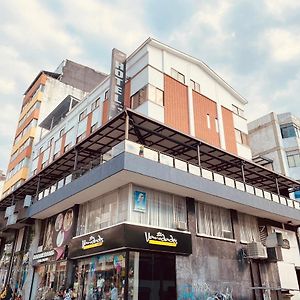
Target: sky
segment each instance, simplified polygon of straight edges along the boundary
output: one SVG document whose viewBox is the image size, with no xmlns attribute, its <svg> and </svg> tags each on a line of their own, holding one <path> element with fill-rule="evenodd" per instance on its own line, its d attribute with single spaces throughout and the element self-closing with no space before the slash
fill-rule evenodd
<svg viewBox="0 0 300 300">
<path fill-rule="evenodd" d="M 59 64 L 66 58 L 109 74 L 110 69 L 111 49 L 115 47 L 128 54 L 132 52 L 150 36 L 168 45 L 193 56 L 203 61 L 244 97 L 248 100 L 246 115 L 249 121 L 272 111 L 279 113 L 290 111 L 299 117 L 300 71 L 300 1 L 288 0 L 157 0 L 1 0 L 0 5 L 0 107 L 1 111 L 0 126 L 0 169 L 6 170 L 21 104 L 24 92 L 38 73 L 42 70 L 54 71 Z"/>
</svg>

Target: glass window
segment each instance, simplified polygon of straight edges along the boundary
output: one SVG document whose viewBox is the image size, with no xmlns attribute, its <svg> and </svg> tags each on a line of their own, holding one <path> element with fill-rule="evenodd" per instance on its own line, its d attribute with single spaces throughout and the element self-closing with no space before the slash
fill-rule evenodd
<svg viewBox="0 0 300 300">
<path fill-rule="evenodd" d="M 95 256 L 79 261 L 76 271 L 73 289 L 74 289 L 73 295 L 75 299 L 81 300 L 94 299 L 99 299 L 123 300 L 125 296 L 126 256 L 124 252 L 119 253 L 115 253 Z"/>
<path fill-rule="evenodd" d="M 186 224 L 187 220 L 186 211 L 186 203 L 185 198 L 162 192 L 142 187 L 134 186 L 133 187 L 132 204 L 132 208 L 130 212 L 130 221 L 134 223 L 153 226 L 157 227 L 170 228 L 177 229 L 178 222 L 182 222 Z M 138 194 L 142 194 L 144 203 L 141 207 L 138 203 Z"/>
<path fill-rule="evenodd" d="M 234 105 L 232 105 L 232 111 L 236 114 L 242 117 L 244 117 L 244 110 L 243 110 L 240 108 Z"/>
<path fill-rule="evenodd" d="M 172 68 L 171 69 L 171 76 L 175 79 L 184 84 L 185 82 L 185 76 L 181 73 Z"/>
<path fill-rule="evenodd" d="M 288 152 L 287 157 L 289 167 L 300 167 L 300 153 L 290 154 Z"/>
<path fill-rule="evenodd" d="M 241 213 L 238 213 L 238 218 L 240 230 L 240 237 L 241 241 L 250 243 L 250 242 L 254 241 L 256 242 L 260 242 L 259 228 L 258 227 L 257 218 L 254 216 L 249 215 Z"/>
<path fill-rule="evenodd" d="M 141 105 L 143 103 L 147 100 L 147 86 L 146 86 L 141 89 L 135 94 L 131 97 L 131 108 L 134 109 Z"/>
<path fill-rule="evenodd" d="M 199 93 L 200 93 L 200 84 L 192 80 L 190 80 L 191 84 L 191 88 L 195 91 Z"/>
<path fill-rule="evenodd" d="M 210 116 L 208 113 L 207 116 L 207 126 L 210 130 L 211 126 L 210 120 Z"/>
<path fill-rule="evenodd" d="M 295 125 L 291 124 L 287 124 L 289 125 L 284 125 L 280 126 L 280 127 L 282 138 L 296 137 L 296 129 L 297 129 Z"/>
<path fill-rule="evenodd" d="M 86 111 L 86 109 L 80 113 L 79 116 L 79 121 L 82 121 L 86 116 L 87 109 Z"/>
<path fill-rule="evenodd" d="M 77 235 L 85 234 L 95 230 L 97 230 L 123 222 L 127 220 L 128 195 L 129 191 L 128 190 L 129 186 L 127 186 L 97 198 L 86 203 L 80 206 L 78 220 Z"/>
<path fill-rule="evenodd" d="M 198 233 L 210 236 L 233 239 L 233 233 L 231 219 L 230 210 L 223 208 L 198 202 L 196 202 L 197 231 Z"/>
<path fill-rule="evenodd" d="M 235 136 L 236 142 L 242 144 L 242 135 L 240 130 L 236 129 L 235 130 Z"/>
</svg>

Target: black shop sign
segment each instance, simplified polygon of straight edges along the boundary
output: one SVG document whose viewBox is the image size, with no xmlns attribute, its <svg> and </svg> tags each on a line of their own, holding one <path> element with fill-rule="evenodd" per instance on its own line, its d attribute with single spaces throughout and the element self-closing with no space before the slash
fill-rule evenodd
<svg viewBox="0 0 300 300">
<path fill-rule="evenodd" d="M 113 227 L 95 232 L 85 235 L 73 238 L 69 245 L 69 257 L 74 258 L 96 254 L 109 250 L 124 248 L 139 250 L 148 250 L 188 255 L 192 253 L 191 234 L 181 232 L 164 230 L 128 224 L 121 224 Z"/>
</svg>

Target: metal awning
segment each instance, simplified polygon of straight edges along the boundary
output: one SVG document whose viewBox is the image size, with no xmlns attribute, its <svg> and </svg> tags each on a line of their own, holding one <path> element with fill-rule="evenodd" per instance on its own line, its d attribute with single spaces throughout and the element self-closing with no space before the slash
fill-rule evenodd
<svg viewBox="0 0 300 300">
<path fill-rule="evenodd" d="M 199 164 L 199 153 L 201 166 L 205 168 L 243 182 L 244 179 L 246 183 L 272 192 L 277 193 L 278 189 L 285 192 L 289 189 L 296 189 L 300 187 L 300 183 L 294 180 L 276 173 L 259 165 L 227 152 L 219 148 L 210 145 L 194 137 L 185 134 L 136 112 L 128 109 L 126 109 L 105 124 L 85 139 L 76 145 L 37 174 L 26 181 L 16 190 L 0 201 L 0 210 L 10 206 L 13 202 L 24 199 L 26 195 L 35 195 L 37 190 L 41 191 L 51 186 L 64 177 L 73 173 L 76 169 L 83 168 L 108 151 L 127 137 L 126 128 L 128 128 L 128 139 L 132 141 L 146 146 L 194 164 Z"/>
</svg>

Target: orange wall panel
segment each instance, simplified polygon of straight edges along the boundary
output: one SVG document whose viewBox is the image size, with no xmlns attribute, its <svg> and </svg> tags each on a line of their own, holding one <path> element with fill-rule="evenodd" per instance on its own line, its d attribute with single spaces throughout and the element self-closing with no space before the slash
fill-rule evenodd
<svg viewBox="0 0 300 300">
<path fill-rule="evenodd" d="M 124 107 L 126 108 L 130 108 L 131 104 L 130 106 L 130 100 L 131 84 L 131 80 L 128 80 L 125 84 L 124 99 Z"/>
<path fill-rule="evenodd" d="M 36 90 L 40 84 L 45 84 L 47 80 L 47 75 L 43 73 L 42 73 L 39 78 L 35 81 L 33 85 L 29 90 L 24 97 L 23 101 L 23 105 L 29 101 L 32 95 Z"/>
<path fill-rule="evenodd" d="M 31 154 L 32 150 L 32 146 L 29 146 L 27 147 L 20 153 L 18 155 L 13 161 L 9 163 L 8 168 L 8 172 L 12 170 L 23 158 L 27 157 L 29 158 Z"/>
<path fill-rule="evenodd" d="M 222 113 L 224 130 L 225 140 L 226 149 L 227 151 L 232 153 L 237 154 L 237 147 L 235 137 L 234 124 L 233 117 L 233 112 L 224 107 L 222 107 Z"/>
<path fill-rule="evenodd" d="M 61 140 L 60 154 L 61 156 L 64 152 L 65 143 L 66 139 L 66 133 L 62 135 Z"/>
<path fill-rule="evenodd" d="M 109 100 L 107 99 L 103 101 L 103 105 L 102 118 L 102 124 L 105 124 L 108 120 L 108 116 L 109 104 Z"/>
<path fill-rule="evenodd" d="M 41 172 L 42 166 L 42 164 L 44 152 L 40 153 L 39 156 L 37 166 L 37 174 L 40 170 Z"/>
<path fill-rule="evenodd" d="M 22 130 L 34 119 L 38 119 L 39 115 L 40 109 L 35 109 L 21 126 L 17 128 L 15 137 L 17 137 Z"/>
<path fill-rule="evenodd" d="M 87 122 L 86 133 L 86 137 L 90 135 L 91 131 L 91 126 L 92 122 L 93 112 L 90 112 L 87 116 Z"/>
<path fill-rule="evenodd" d="M 200 139 L 210 144 L 215 146 L 220 147 L 220 139 L 218 131 L 217 131 L 215 119 L 217 119 L 217 106 L 215 102 L 204 96 L 194 91 L 193 91 L 192 95 L 193 95 L 194 118 L 195 128 L 195 136 Z M 209 114 L 210 122 L 210 128 L 208 127 L 207 116 Z"/>
<path fill-rule="evenodd" d="M 185 133 L 189 134 L 189 123 L 188 102 L 188 87 L 169 76 L 165 75 L 164 78 L 164 116 L 165 124 Z"/>
</svg>

